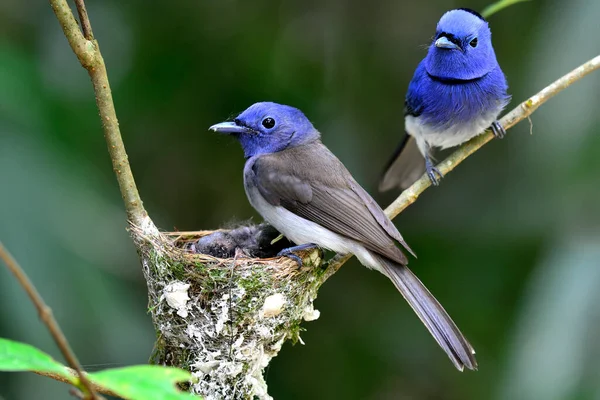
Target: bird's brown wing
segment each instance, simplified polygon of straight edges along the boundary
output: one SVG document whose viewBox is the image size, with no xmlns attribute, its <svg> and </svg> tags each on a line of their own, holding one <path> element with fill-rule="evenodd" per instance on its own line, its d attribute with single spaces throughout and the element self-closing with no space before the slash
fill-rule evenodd
<svg viewBox="0 0 600 400">
<path fill-rule="evenodd" d="M 394 239 L 405 244 L 399 232 L 367 192 L 359 186 L 339 160 L 325 147 L 319 141 L 310 144 L 259 157 L 252 167 L 254 174 L 253 180 L 262 196 L 272 205 L 281 206 L 297 215 L 322 226 L 336 233 L 357 241 L 370 250 L 403 265 L 407 263 L 406 257 L 396 245 Z"/>
</svg>

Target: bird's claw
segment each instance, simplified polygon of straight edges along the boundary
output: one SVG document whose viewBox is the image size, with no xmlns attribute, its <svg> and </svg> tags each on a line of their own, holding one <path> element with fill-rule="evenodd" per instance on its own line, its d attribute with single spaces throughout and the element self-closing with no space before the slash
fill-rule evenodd
<svg viewBox="0 0 600 400">
<path fill-rule="evenodd" d="M 291 259 L 297 262 L 299 269 L 303 267 L 303 261 L 299 256 L 294 253 L 294 251 L 300 251 L 318 247 L 315 243 L 309 243 L 308 244 L 304 244 L 284 249 L 280 251 L 277 255 L 279 257 L 286 257 Z"/>
<path fill-rule="evenodd" d="M 443 175 L 439 169 L 433 165 L 433 163 L 427 157 L 426 162 L 426 171 L 427 175 L 431 182 L 433 186 L 438 186 L 440 181 L 443 177 Z"/>
<path fill-rule="evenodd" d="M 496 138 L 501 139 L 506 135 L 506 132 L 504 128 L 499 122 L 500 121 L 494 121 L 491 125 L 490 129 L 491 127 L 492 132 Z"/>
<path fill-rule="evenodd" d="M 298 268 L 302 268 L 303 264 L 302 259 L 297 255 L 287 249 L 284 249 L 277 254 L 278 257 L 286 257 L 293 260 L 298 264 Z"/>
</svg>

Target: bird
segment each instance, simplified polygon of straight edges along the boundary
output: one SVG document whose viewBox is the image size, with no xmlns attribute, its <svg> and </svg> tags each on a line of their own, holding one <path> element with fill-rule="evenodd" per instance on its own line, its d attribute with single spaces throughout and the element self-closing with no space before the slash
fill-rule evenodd
<svg viewBox="0 0 600 400">
<path fill-rule="evenodd" d="M 437 186 L 443 176 L 433 163 L 431 152 L 434 148 L 444 149 L 460 145 L 490 128 L 496 138 L 502 138 L 506 132 L 497 119 L 499 115 L 510 100 L 506 78 L 497 60 L 491 40 L 491 31 L 487 21 L 476 11 L 466 8 L 458 8 L 445 13 L 438 22 L 436 32 L 425 58 L 418 64 L 407 91 L 404 110 L 405 120 L 405 135 L 388 164 L 378 186 L 381 192 L 395 188 L 406 189 L 426 172 L 432 184 Z"/>
<path fill-rule="evenodd" d="M 246 159 L 243 174 L 244 186 L 249 202 L 263 218 L 296 245 L 281 251 L 279 255 L 297 259 L 293 252 L 310 248 L 319 247 L 343 254 L 354 254 L 363 265 L 380 272 L 391 280 L 459 371 L 465 368 L 475 370 L 477 366 L 473 348 L 441 305 L 422 283 L 407 267 L 408 259 L 398 245 L 414 255 L 398 230 L 371 196 L 361 187 L 342 163 L 321 141 L 320 133 L 298 108 L 271 102 L 260 102 L 252 105 L 232 120 L 212 125 L 209 130 L 234 136 L 240 143 Z"/>
<path fill-rule="evenodd" d="M 280 234 L 270 225 L 266 223 L 262 223 L 258 225 L 242 225 L 229 230 L 220 231 L 216 231 L 190 243 L 186 244 L 185 248 L 194 253 L 200 253 L 222 258 L 230 258 L 234 257 L 238 249 L 243 251 L 247 256 L 255 258 L 267 258 L 275 256 L 281 250 L 290 246 L 289 242 L 285 240 L 276 240 Z"/>
</svg>

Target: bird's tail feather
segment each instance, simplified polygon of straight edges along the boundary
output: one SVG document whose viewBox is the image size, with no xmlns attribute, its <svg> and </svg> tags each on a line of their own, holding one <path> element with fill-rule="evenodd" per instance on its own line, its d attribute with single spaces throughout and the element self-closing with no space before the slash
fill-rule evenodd
<svg viewBox="0 0 600 400">
<path fill-rule="evenodd" d="M 474 354 L 476 352 L 441 305 L 415 275 L 407 267 L 377 255 L 373 254 L 382 267 L 383 271 L 391 280 L 427 328 L 437 342 L 447 354 L 457 369 L 463 371 L 464 367 L 473 370 L 477 370 L 477 364 Z"/>
<path fill-rule="evenodd" d="M 383 192 L 397 187 L 401 189 L 406 189 L 424 174 L 425 170 L 425 164 L 424 159 L 419 150 L 416 141 L 412 136 L 406 134 L 403 140 L 399 145 L 387 166 L 379 185 L 379 190 Z"/>
</svg>

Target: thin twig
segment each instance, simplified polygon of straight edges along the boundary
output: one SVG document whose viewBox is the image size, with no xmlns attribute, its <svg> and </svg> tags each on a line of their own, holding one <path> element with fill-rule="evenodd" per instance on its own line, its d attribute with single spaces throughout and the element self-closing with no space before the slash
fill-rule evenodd
<svg viewBox="0 0 600 400">
<path fill-rule="evenodd" d="M 72 49 L 78 58 L 81 64 L 88 72 L 91 78 L 96 97 L 96 101 L 103 127 L 105 139 L 107 143 L 109 152 L 129 220 L 139 226 L 143 226 L 147 221 L 147 213 L 144 208 L 132 173 L 120 131 L 108 78 L 105 64 L 97 42 L 93 37 L 89 21 L 83 0 L 76 0 L 76 5 L 82 22 L 83 34 L 80 29 L 66 0 L 50 0 L 51 6 Z"/>
<path fill-rule="evenodd" d="M 87 391 L 90 399 L 97 399 L 101 398 L 96 394 L 94 387 L 87 378 L 61 329 L 53 316 L 52 310 L 47 306 L 30 280 L 24 271 L 16 261 L 0 242 L 0 256 L 10 272 L 14 275 L 29 297 L 38 311 L 40 318 L 47 327 L 53 338 L 67 362 L 76 372 L 80 382 Z"/>
<path fill-rule="evenodd" d="M 592 59 L 555 81 L 541 91 L 520 104 L 500 120 L 501 125 L 507 130 L 523 120 L 528 118 L 537 108 L 554 96 L 590 73 L 600 68 L 600 55 Z M 437 166 L 444 176 L 455 168 L 468 157 L 494 138 L 492 132 L 488 131 L 474 138 L 462 146 Z M 431 184 L 428 175 L 424 175 L 407 189 L 391 204 L 384 211 L 389 218 L 394 218 L 410 205 L 414 203 L 418 198 Z M 353 255 L 342 255 L 338 254 L 331 259 L 323 280 L 327 279 L 337 271 Z"/>
<path fill-rule="evenodd" d="M 83 34 L 84 37 L 88 40 L 93 40 L 93 34 L 91 26 L 85 4 L 83 0 L 75 0 L 76 8 L 78 12 L 79 17 Z"/>
<path fill-rule="evenodd" d="M 48 377 L 54 380 L 69 384 L 71 384 L 70 380 L 62 375 L 51 372 L 32 371 L 38 375 Z M 121 398 L 118 394 L 110 390 L 91 382 L 91 384 L 95 391 L 102 394 L 114 397 Z M 71 368 L 67 368 L 67 372 L 74 376 L 77 376 L 77 372 Z M 84 375 L 88 376 L 84 371 Z"/>
</svg>

